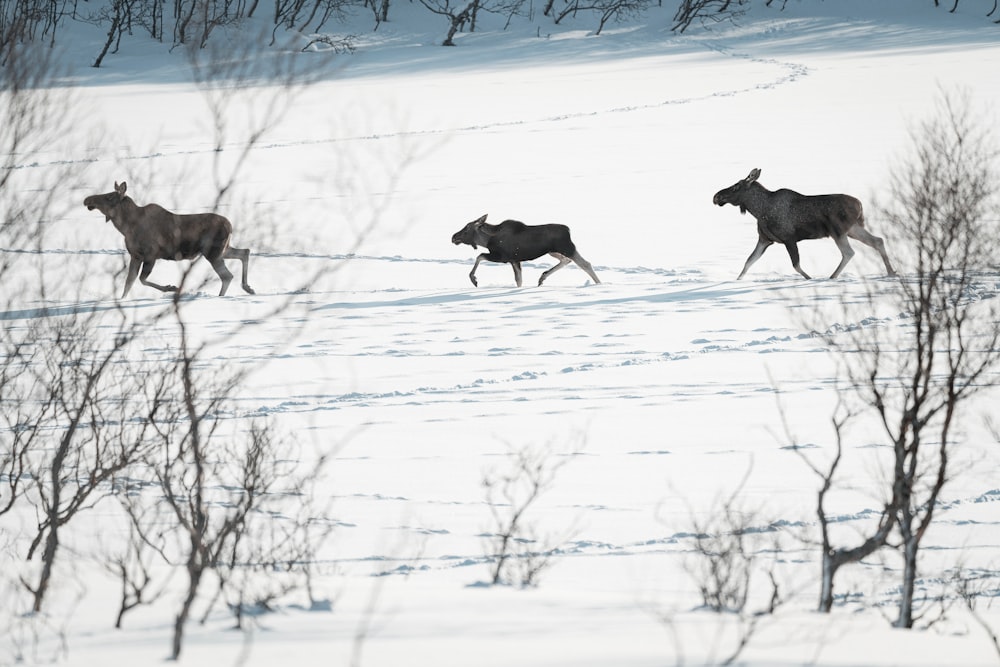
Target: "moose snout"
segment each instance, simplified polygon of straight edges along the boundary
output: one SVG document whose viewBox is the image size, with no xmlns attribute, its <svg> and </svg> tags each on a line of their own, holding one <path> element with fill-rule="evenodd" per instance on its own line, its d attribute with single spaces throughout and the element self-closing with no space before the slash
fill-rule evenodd
<svg viewBox="0 0 1000 667">
<path fill-rule="evenodd" d="M 713 197 L 713 204 L 720 206 L 724 206 L 726 202 L 723 199 L 720 195 L 722 194 L 720 193 L 716 193 Z"/>
</svg>

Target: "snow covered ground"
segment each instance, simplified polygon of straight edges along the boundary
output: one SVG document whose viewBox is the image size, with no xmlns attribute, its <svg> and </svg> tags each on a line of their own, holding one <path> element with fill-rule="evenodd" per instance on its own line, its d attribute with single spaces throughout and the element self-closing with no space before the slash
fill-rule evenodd
<svg viewBox="0 0 1000 667">
<path fill-rule="evenodd" d="M 734 280 L 757 239 L 752 218 L 711 204 L 712 194 L 760 166 L 762 184 L 810 193 L 849 192 L 866 202 L 870 230 L 893 240 L 875 208 L 912 124 L 930 112 L 939 90 L 965 87 L 987 109 L 1000 106 L 1000 31 L 966 2 L 956 16 L 923 2 L 801 1 L 679 36 L 668 31 L 673 2 L 634 25 L 611 26 L 597 37 L 576 26 L 527 25 L 460 35 L 455 48 L 437 47 L 446 26 L 425 18 L 423 32 L 392 22 L 360 35 L 357 54 L 335 58 L 326 77 L 295 96 L 284 121 L 253 149 L 223 211 L 235 222 L 235 245 L 254 249 L 249 277 L 258 294 L 216 298 L 214 278 L 186 305 L 188 318 L 207 333 L 238 331 L 214 359 L 222 366 L 256 368 L 233 400 L 236 421 L 265 416 L 309 447 L 337 452 L 323 493 L 339 526 L 319 557 L 314 595 L 332 605 L 312 612 L 292 598 L 239 634 L 225 609 L 190 629 L 181 660 L 189 665 L 630 665 L 714 664 L 736 648 L 732 619 L 701 610 L 691 569 L 693 521 L 705 521 L 742 482 L 741 502 L 758 510 L 761 530 L 781 543 L 759 542 L 761 559 L 775 558 L 785 605 L 761 623 L 739 662 L 754 665 L 987 665 L 999 659 L 982 627 L 957 607 L 929 630 L 891 630 L 899 563 L 889 554 L 844 570 L 838 588 L 845 594 L 831 616 L 814 613 L 819 575 L 814 505 L 817 482 L 784 435 L 777 390 L 796 439 L 820 456 L 832 446 L 830 419 L 839 390 L 834 362 L 801 314 L 829 303 L 826 328 L 853 326 L 836 304 L 863 304 L 868 288 L 889 292 L 877 254 L 863 246 L 838 281 L 799 279 L 781 248 L 771 248 L 740 283 Z M 131 39 L 97 71 L 86 67 L 102 38 L 96 28 L 70 44 L 73 133 L 21 166 L 22 184 L 68 162 L 79 167 L 59 218 L 47 221 L 46 262 L 90 262 L 95 272 L 68 297 L 26 302 L 3 314 L 4 326 L 26 326 L 36 308 L 113 303 L 121 287 L 122 238 L 81 200 L 125 180 L 135 201 L 192 213 L 212 206 L 214 164 L 239 151 L 239 131 L 219 154 L 202 94 L 188 79 L 184 58 L 162 46 Z M 45 617 L 30 616 L 15 577 L 39 566 L 22 560 L 32 515 L 3 517 L 6 601 L 0 628 L 0 665 L 22 660 L 77 665 L 145 665 L 165 659 L 178 598 L 172 593 L 126 617 L 124 630 L 113 630 L 117 585 L 99 565 L 102 511 L 76 530 Z M 937 596 L 950 567 L 995 572 L 1000 568 L 996 445 L 980 424 L 986 397 L 970 413 L 946 505 L 926 542 L 922 591 Z M 536 587 L 485 586 L 490 571 L 482 534 L 492 528 L 482 476 L 505 468 L 510 450 L 531 445 L 566 463 L 528 516 L 541 539 L 558 548 Z M 466 278 L 476 252 L 449 242 L 454 231 L 486 212 L 490 221 L 563 222 L 603 282 L 596 286 L 573 264 L 534 288 L 547 260 L 525 265 L 525 288 L 515 288 L 510 266 L 482 264 L 477 289 Z M 852 432 L 837 509 L 844 536 L 853 536 L 878 508 L 880 432 Z M 827 276 L 840 258 L 832 241 L 802 243 L 802 267 Z M 155 291 L 137 284 L 120 306 L 139 319 L 168 302 Z M 228 119 L 236 127 L 271 94 L 266 87 L 237 93 Z M 879 312 L 876 326 L 906 326 L 897 313 Z M 167 283 L 179 269 L 160 262 L 153 276 Z M 983 615 L 1000 632 L 1000 612 L 983 604 Z"/>
</svg>

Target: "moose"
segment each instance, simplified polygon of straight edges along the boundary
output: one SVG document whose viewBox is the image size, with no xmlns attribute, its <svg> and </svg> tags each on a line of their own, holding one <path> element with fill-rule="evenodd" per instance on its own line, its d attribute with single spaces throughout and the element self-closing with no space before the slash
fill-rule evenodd
<svg viewBox="0 0 1000 667">
<path fill-rule="evenodd" d="M 88 210 L 98 209 L 124 237 L 130 260 L 122 298 L 127 295 L 137 276 L 142 284 L 166 292 L 176 292 L 178 287 L 171 285 L 160 285 L 148 280 L 156 261 L 161 259 L 174 261 L 202 256 L 209 262 L 222 281 L 220 296 L 225 295 L 233 276 L 226 266 L 224 259 L 239 259 L 242 264 L 242 289 L 249 294 L 255 293 L 248 283 L 249 249 L 230 247 L 232 224 L 226 217 L 212 213 L 190 214 L 175 214 L 156 204 L 138 206 L 126 193 L 127 184 L 123 181 L 120 185 L 116 182 L 111 193 L 88 196 L 83 202 Z"/>
<path fill-rule="evenodd" d="M 842 254 L 842 260 L 829 278 L 836 279 L 855 253 L 847 237 L 857 240 L 879 251 L 889 276 L 896 276 L 885 249 L 884 240 L 865 230 L 861 201 L 847 194 L 803 195 L 788 189 L 770 191 L 757 182 L 762 170 L 755 167 L 746 178 L 716 193 L 712 202 L 720 207 L 729 204 L 738 206 L 742 215 L 749 211 L 757 221 L 758 241 L 737 279 L 741 279 L 772 243 L 780 243 L 786 247 L 794 269 L 808 280 L 810 276 L 801 268 L 797 245 L 798 241 L 832 237 Z"/>
<path fill-rule="evenodd" d="M 469 277 L 474 286 L 478 286 L 476 271 L 482 260 L 512 264 L 517 287 L 522 287 L 522 273 L 521 262 L 537 259 L 543 255 L 548 254 L 558 259 L 559 263 L 543 272 L 538 281 L 539 287 L 548 276 L 572 261 L 581 267 L 597 284 L 601 284 L 591 264 L 580 255 L 571 239 L 569 227 L 559 224 L 527 225 L 517 220 L 506 220 L 497 225 L 486 223 L 487 214 L 466 225 L 451 237 L 454 245 L 467 244 L 475 248 L 482 246 L 489 251 L 477 256 Z"/>
</svg>

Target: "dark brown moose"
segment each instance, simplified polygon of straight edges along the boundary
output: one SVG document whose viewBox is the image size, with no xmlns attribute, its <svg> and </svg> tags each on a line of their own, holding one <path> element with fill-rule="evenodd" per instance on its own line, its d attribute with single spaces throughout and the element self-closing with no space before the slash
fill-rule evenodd
<svg viewBox="0 0 1000 667">
<path fill-rule="evenodd" d="M 170 260 L 195 259 L 201 255 L 209 262 L 222 281 L 220 296 L 224 296 L 233 277 L 225 264 L 224 259 L 239 259 L 242 264 L 242 288 L 246 293 L 255 294 L 247 280 L 250 250 L 230 247 L 232 225 L 226 217 L 212 213 L 190 214 L 175 214 L 156 204 L 139 206 L 126 194 L 126 182 L 116 183 L 113 192 L 86 197 L 83 204 L 90 210 L 98 209 L 117 229 L 124 237 L 130 261 L 122 298 L 126 297 L 137 276 L 141 283 L 164 292 L 177 291 L 177 287 L 160 285 L 147 279 L 157 260 Z"/>
<path fill-rule="evenodd" d="M 887 255 L 883 239 L 873 235 L 865 229 L 862 205 L 858 199 L 845 194 L 832 194 L 807 196 L 788 189 L 769 191 L 757 182 L 761 169 L 753 169 L 746 178 L 716 193 L 712 202 L 719 206 L 731 204 L 740 208 L 741 213 L 749 212 L 757 220 L 758 242 L 738 277 L 742 278 L 772 243 L 780 243 L 786 247 L 794 269 L 806 278 L 811 278 L 800 266 L 797 241 L 832 237 L 842 253 L 841 262 L 830 277 L 836 279 L 855 253 L 847 238 L 853 238 L 879 251 L 889 276 L 896 275 Z"/>
<path fill-rule="evenodd" d="M 487 214 L 479 218 L 467 224 L 452 237 L 452 242 L 457 245 L 465 243 L 475 248 L 485 247 L 489 252 L 479 254 L 469 275 L 471 282 L 477 286 L 476 271 L 482 260 L 512 265 L 517 286 L 522 287 L 522 275 L 521 262 L 533 260 L 548 254 L 558 259 L 559 263 L 542 273 L 538 282 L 539 287 L 549 275 L 572 261 L 578 265 L 599 285 L 599 280 L 591 265 L 577 251 L 567 226 L 559 224 L 528 225 L 514 220 L 506 220 L 497 225 L 486 223 Z"/>
</svg>

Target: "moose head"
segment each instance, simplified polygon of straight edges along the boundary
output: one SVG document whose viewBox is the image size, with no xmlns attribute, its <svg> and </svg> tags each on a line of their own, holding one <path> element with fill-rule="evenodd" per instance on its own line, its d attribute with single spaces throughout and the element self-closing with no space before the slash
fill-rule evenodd
<svg viewBox="0 0 1000 667">
<path fill-rule="evenodd" d="M 723 206 L 727 204 L 731 204 L 739 207 L 742 214 L 746 214 L 746 208 L 743 202 L 743 195 L 759 177 L 761 173 L 760 168 L 753 168 L 747 177 L 728 187 L 717 192 L 713 198 L 713 203 L 719 206 Z"/>
<path fill-rule="evenodd" d="M 124 181 L 120 184 L 115 182 L 114 191 L 104 194 L 88 196 L 84 201 L 84 205 L 90 210 L 98 209 L 101 213 L 105 215 L 106 221 L 111 221 L 115 211 L 125 198 L 125 193 L 128 185 Z"/>
</svg>

